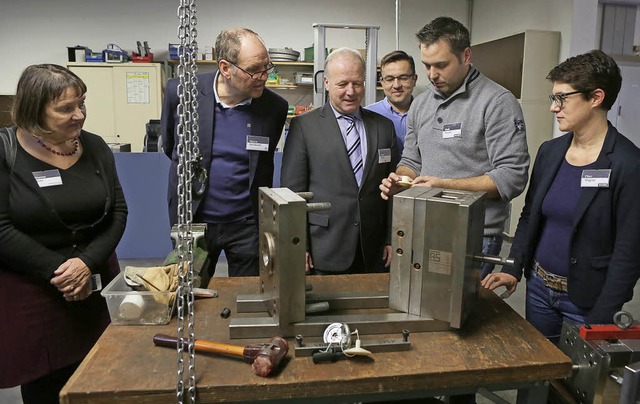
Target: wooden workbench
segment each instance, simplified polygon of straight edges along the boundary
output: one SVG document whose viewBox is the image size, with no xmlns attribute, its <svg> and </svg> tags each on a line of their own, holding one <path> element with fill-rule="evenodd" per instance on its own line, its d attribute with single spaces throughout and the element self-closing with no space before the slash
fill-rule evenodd
<svg viewBox="0 0 640 404">
<path fill-rule="evenodd" d="M 491 390 L 520 389 L 519 401 L 534 403 L 546 394 L 547 385 L 544 381 L 569 376 L 571 369 L 570 359 L 548 341 L 512 309 L 492 292 L 481 290 L 480 299 L 461 331 L 411 333 L 411 351 L 375 354 L 375 360 L 360 358 L 338 361 L 334 363 L 314 364 L 309 357 L 295 358 L 293 354 L 294 340 L 289 338 L 290 350 L 280 369 L 272 378 L 262 378 L 254 375 L 249 364 L 238 359 L 208 354 L 196 354 L 196 374 L 198 399 L 199 403 L 266 400 L 281 402 L 286 399 L 308 402 L 319 401 L 323 397 L 332 397 L 326 402 L 371 401 L 395 398 L 407 398 L 477 391 L 483 385 Z M 176 368 L 177 350 L 153 346 L 152 337 L 157 333 L 176 335 L 175 315 L 170 324 L 163 326 L 109 326 L 61 392 L 61 403 L 175 403 Z M 258 278 L 213 278 L 210 287 L 218 290 L 220 298 L 196 301 L 196 338 L 244 345 L 265 340 L 230 340 L 228 326 L 230 319 L 222 319 L 219 314 L 225 306 L 232 309 L 232 317 L 245 315 L 236 313 L 235 299 L 238 293 L 259 293 Z M 388 274 L 309 277 L 315 292 L 360 291 L 385 291 L 388 287 Z M 363 341 L 381 336 L 361 336 Z"/>
</svg>

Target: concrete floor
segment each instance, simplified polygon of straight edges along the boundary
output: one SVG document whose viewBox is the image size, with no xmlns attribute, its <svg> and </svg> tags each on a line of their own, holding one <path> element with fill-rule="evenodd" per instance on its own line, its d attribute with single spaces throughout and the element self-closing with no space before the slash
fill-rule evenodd
<svg viewBox="0 0 640 404">
<path fill-rule="evenodd" d="M 525 285 L 520 283 L 515 293 L 510 296 L 506 301 L 514 310 L 524 317 L 525 297 Z M 5 389 L 0 389 L 0 403 L 5 404 L 23 404 L 20 395 L 19 387 Z M 635 319 L 640 320 L 640 282 L 636 287 L 634 293 L 634 299 L 625 305 L 623 309 L 631 313 Z M 162 260 L 121 260 L 121 266 L 123 270 L 126 265 L 141 266 L 150 266 L 159 264 Z M 497 392 L 498 396 L 510 403 L 516 403 L 516 391 L 505 391 L 501 392 Z M 215 276 L 227 276 L 227 268 L 225 259 L 221 256 Z M 493 403 L 493 401 L 478 394 L 477 399 L 477 404 L 486 404 Z M 507 257 L 510 245 L 505 242 L 501 255 Z M 498 294 L 503 293 L 499 289 Z"/>
</svg>

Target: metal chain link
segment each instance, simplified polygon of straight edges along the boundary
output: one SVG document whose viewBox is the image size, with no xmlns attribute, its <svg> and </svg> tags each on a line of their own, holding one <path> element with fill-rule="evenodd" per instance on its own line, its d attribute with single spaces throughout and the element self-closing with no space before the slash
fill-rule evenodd
<svg viewBox="0 0 640 404">
<path fill-rule="evenodd" d="M 365 78 L 365 83 L 369 83 L 370 76 L 369 78 L 368 76 L 367 61 L 366 59 L 369 55 L 369 48 L 370 34 L 370 30 L 366 28 L 365 33 L 365 49 L 366 49 L 364 61 L 365 63 L 365 75 L 364 80 Z M 373 80 L 374 80 L 378 79 L 377 78 L 376 76 Z M 366 91 L 366 86 L 365 88 L 365 93 Z"/>
<path fill-rule="evenodd" d="M 185 399 L 185 382 L 187 386 L 187 399 L 189 403 L 196 403 L 194 306 L 193 283 L 194 279 L 193 268 L 193 255 L 194 239 L 192 231 L 193 214 L 192 209 L 192 182 L 201 158 L 198 146 L 198 136 L 197 67 L 196 63 L 197 57 L 196 0 L 180 0 L 177 14 L 179 19 L 178 36 L 180 40 L 177 74 L 179 78 L 177 93 L 179 98 L 177 131 L 178 139 L 177 151 L 179 159 L 177 168 L 178 180 L 178 241 L 177 245 L 179 284 L 176 297 L 178 310 L 177 327 L 178 340 L 177 349 L 177 377 L 176 394 L 177 402 L 182 404 Z M 187 380 L 185 381 L 185 371 L 184 367 L 185 351 L 187 356 Z M 185 335 L 185 320 L 186 322 L 186 338 Z"/>
</svg>

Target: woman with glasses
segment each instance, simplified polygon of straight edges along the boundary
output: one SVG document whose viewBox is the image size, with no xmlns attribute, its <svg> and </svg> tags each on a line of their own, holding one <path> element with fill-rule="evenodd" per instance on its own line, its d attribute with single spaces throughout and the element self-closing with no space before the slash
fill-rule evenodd
<svg viewBox="0 0 640 404">
<path fill-rule="evenodd" d="M 525 203 L 518 225 L 510 254 L 516 261 L 515 268 L 504 268 L 501 273 L 493 273 L 482 281 L 483 286 L 492 290 L 504 284 L 512 294 L 523 273 L 527 279 L 526 319 L 555 344 L 559 340 L 563 321 L 584 324 L 612 323 L 614 314 L 632 297 L 634 285 L 640 276 L 640 205 L 636 199 L 640 194 L 640 150 L 607 120 L 607 112 L 614 104 L 621 86 L 621 72 L 613 59 L 601 51 L 595 50 L 568 59 L 551 70 L 547 77 L 553 84 L 550 111 L 555 114 L 560 130 L 568 133 L 542 144 L 537 155 Z"/>
<path fill-rule="evenodd" d="M 0 327 L 0 389 L 20 385 L 23 404 L 59 403 L 59 392 L 108 325 L 110 320 L 106 302 L 98 290 L 109 283 L 120 271 L 114 251 L 124 232 L 128 214 L 125 198 L 118 177 L 113 153 L 101 137 L 83 130 L 87 112 L 85 105 L 87 87 L 79 77 L 64 67 L 52 64 L 41 64 L 27 67 L 19 78 L 12 113 L 13 126 L 0 129 Z"/>
</svg>

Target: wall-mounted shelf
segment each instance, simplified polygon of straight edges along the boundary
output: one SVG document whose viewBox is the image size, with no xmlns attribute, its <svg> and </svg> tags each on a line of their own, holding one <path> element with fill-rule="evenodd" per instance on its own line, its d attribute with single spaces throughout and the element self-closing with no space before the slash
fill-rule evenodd
<svg viewBox="0 0 640 404">
<path fill-rule="evenodd" d="M 271 62 L 277 66 L 308 66 L 312 67 L 314 62 L 302 62 L 304 61 L 297 62 L 275 61 Z M 217 60 L 197 60 L 195 64 L 217 64 Z M 172 65 L 176 65 L 180 62 L 177 60 L 169 60 L 166 62 Z"/>
</svg>

